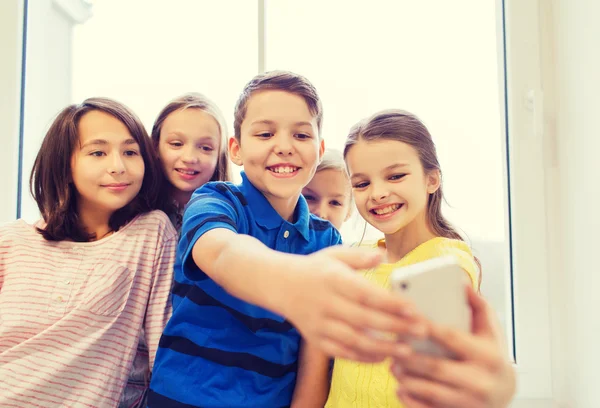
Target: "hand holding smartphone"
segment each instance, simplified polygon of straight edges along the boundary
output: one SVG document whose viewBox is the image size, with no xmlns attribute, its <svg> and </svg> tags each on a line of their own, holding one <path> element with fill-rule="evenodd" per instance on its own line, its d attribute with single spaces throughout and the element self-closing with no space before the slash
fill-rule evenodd
<svg viewBox="0 0 600 408">
<path fill-rule="evenodd" d="M 462 331 L 471 332 L 471 312 L 465 290 L 465 285 L 469 283 L 469 278 L 454 257 L 446 256 L 395 269 L 391 276 L 391 283 L 392 289 L 414 303 L 420 314 L 433 322 Z M 454 354 L 431 339 L 424 339 L 412 339 L 407 341 L 416 352 L 435 356 L 453 358 Z"/>
</svg>

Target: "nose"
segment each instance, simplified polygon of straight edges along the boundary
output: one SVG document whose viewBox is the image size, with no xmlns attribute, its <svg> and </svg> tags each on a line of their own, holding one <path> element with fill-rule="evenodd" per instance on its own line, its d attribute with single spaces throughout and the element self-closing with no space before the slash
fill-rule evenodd
<svg viewBox="0 0 600 408">
<path fill-rule="evenodd" d="M 291 138 L 294 137 L 291 135 L 283 134 L 275 137 L 275 153 L 280 156 L 286 156 L 292 155 L 293 151 L 293 146 Z"/>
<path fill-rule="evenodd" d="M 188 146 L 184 151 L 182 155 L 182 161 L 187 164 L 195 164 L 199 161 L 198 156 L 196 153 L 194 146 Z"/>
<path fill-rule="evenodd" d="M 327 206 L 327 202 L 322 201 L 318 204 L 313 212 L 316 215 L 320 218 L 324 219 L 325 220 L 329 220 L 328 215 Z"/>
<path fill-rule="evenodd" d="M 109 171 L 109 173 L 114 174 L 123 174 L 125 171 L 125 164 L 120 154 L 114 154 L 110 164 Z"/>
<path fill-rule="evenodd" d="M 385 183 L 378 183 L 372 182 L 371 185 L 371 198 L 374 202 L 378 202 L 383 201 L 389 196 L 389 191 L 386 186 Z"/>
</svg>

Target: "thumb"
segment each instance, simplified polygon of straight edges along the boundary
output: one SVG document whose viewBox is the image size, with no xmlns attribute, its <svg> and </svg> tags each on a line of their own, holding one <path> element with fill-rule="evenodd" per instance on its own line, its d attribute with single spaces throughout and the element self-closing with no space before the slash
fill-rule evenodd
<svg viewBox="0 0 600 408">
<path fill-rule="evenodd" d="M 321 251 L 323 254 L 340 261 L 347 265 L 349 267 L 355 270 L 367 269 L 375 267 L 381 262 L 383 254 L 381 250 L 370 248 L 347 247 L 339 245 L 337 246 L 331 247 Z"/>
</svg>

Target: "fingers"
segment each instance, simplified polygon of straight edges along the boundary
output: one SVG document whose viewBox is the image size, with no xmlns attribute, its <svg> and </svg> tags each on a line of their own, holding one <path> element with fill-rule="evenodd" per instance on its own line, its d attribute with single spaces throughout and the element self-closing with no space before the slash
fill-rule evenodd
<svg viewBox="0 0 600 408">
<path fill-rule="evenodd" d="M 470 285 L 467 285 L 467 298 L 472 311 L 472 330 L 474 334 L 491 338 L 495 337 L 497 327 L 493 324 L 494 319 L 493 312 L 491 308 L 480 295 L 476 293 Z"/>
<path fill-rule="evenodd" d="M 445 327 L 431 323 L 428 329 L 430 338 L 432 339 L 455 354 L 459 360 L 472 361 L 485 366 L 493 370 L 498 369 L 503 361 L 503 356 L 496 342 L 491 341 L 486 338 L 481 338 L 469 333 L 465 333 L 455 329 Z"/>
<path fill-rule="evenodd" d="M 393 339 L 378 337 L 367 331 L 361 330 L 339 321 L 331 321 L 327 326 L 323 334 L 327 342 L 339 345 L 339 349 L 346 353 L 342 356 L 336 354 L 335 357 L 340 357 L 346 359 L 368 362 L 378 362 L 390 356 L 403 357 L 411 352 L 410 347 L 404 344 L 399 344 Z"/>
<path fill-rule="evenodd" d="M 347 247 L 339 245 L 338 246 L 330 247 L 319 252 L 321 253 L 338 260 L 342 262 L 349 267 L 355 270 L 368 269 L 377 266 L 381 261 L 383 253 L 379 250 L 371 248 Z"/>
<path fill-rule="evenodd" d="M 418 316 L 412 316 L 404 317 L 397 314 L 386 313 L 379 310 L 370 308 L 357 304 L 349 299 L 343 297 L 337 300 L 327 312 L 328 316 L 334 319 L 343 321 L 348 324 L 360 330 L 390 333 L 394 334 L 396 339 L 397 335 L 417 337 L 421 338 L 425 336 L 427 327 Z"/>
<path fill-rule="evenodd" d="M 443 384 L 436 383 L 422 378 L 407 375 L 401 377 L 398 387 L 398 395 L 404 395 L 404 401 L 407 396 L 410 403 L 431 404 L 422 406 L 430 406 L 438 408 L 484 408 L 483 402 L 471 395 L 460 390 L 455 389 Z"/>
<path fill-rule="evenodd" d="M 397 394 L 398 398 L 402 401 L 405 408 L 434 408 L 433 406 L 425 402 L 425 401 L 414 398 L 405 393 L 403 389 L 397 389 Z"/>
<path fill-rule="evenodd" d="M 404 357 L 397 358 L 392 365 L 392 373 L 398 378 L 403 375 L 407 375 L 414 376 L 440 383 L 450 386 L 454 388 L 463 390 L 481 399 L 485 399 L 492 391 L 494 386 L 493 377 L 480 367 L 472 364 L 417 354 L 414 353 Z"/>
<path fill-rule="evenodd" d="M 349 302 L 360 306 L 366 310 L 382 312 L 391 316 L 399 316 L 412 317 L 416 314 L 414 306 L 407 300 L 401 296 L 381 287 L 375 285 L 360 276 L 347 274 L 336 274 L 331 276 L 329 283 L 334 291 Z"/>
</svg>

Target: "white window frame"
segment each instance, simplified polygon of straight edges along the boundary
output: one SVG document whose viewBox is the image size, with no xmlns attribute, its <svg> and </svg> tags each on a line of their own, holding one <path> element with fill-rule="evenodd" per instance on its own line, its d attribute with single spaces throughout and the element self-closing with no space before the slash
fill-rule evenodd
<svg viewBox="0 0 600 408">
<path fill-rule="evenodd" d="M 548 160 L 543 127 L 544 122 L 541 59 L 541 42 L 549 40 L 541 37 L 539 0 L 497 0 L 500 8 L 504 2 L 504 22 L 499 31 L 505 39 L 505 59 L 506 69 L 501 70 L 505 84 L 505 113 L 509 145 L 511 218 L 513 275 L 512 287 L 516 353 L 516 367 L 518 375 L 518 392 L 513 407 L 546 408 L 557 406 L 553 398 L 551 352 L 552 340 L 550 326 L 547 221 L 547 196 L 544 183 Z"/>
<path fill-rule="evenodd" d="M 541 83 L 539 0 L 497 0 L 500 38 L 506 40 L 499 45 L 500 61 L 507 66 L 501 70 L 500 85 L 506 100 L 504 115 L 509 136 L 510 184 L 513 276 L 512 288 L 514 299 L 513 309 L 516 350 L 516 366 L 519 376 L 518 396 L 512 407 L 552 407 L 551 342 L 544 339 L 551 339 L 547 266 L 546 209 L 546 195 L 543 184 L 547 159 L 544 148 L 543 117 Z M 0 127 L 5 147 L 0 150 L 0 174 L 12 175 L 18 167 L 18 149 L 20 120 L 22 41 L 24 0 L 6 0 L 0 18 L 0 38 L 8 39 L 4 49 L 3 63 L 0 67 L 0 88 L 8 90 L 8 104 L 0 106 Z M 2 178 L 2 192 L 14 200 L 0 200 L 6 203 L 0 209 L 0 220 L 13 220 L 16 213 L 17 178 Z M 55 0 L 55 5 L 67 12 L 71 9 L 73 21 L 84 20 L 89 16 L 89 2 L 82 0 Z M 264 18 L 265 0 L 257 0 L 259 15 L 259 70 L 264 69 L 265 39 Z M 502 21 L 502 9 L 506 17 Z"/>
</svg>

